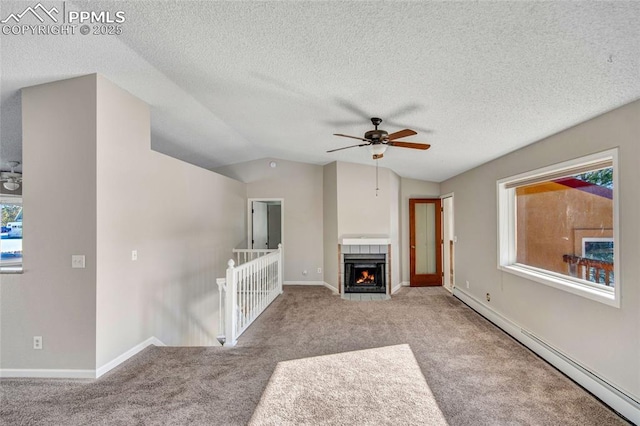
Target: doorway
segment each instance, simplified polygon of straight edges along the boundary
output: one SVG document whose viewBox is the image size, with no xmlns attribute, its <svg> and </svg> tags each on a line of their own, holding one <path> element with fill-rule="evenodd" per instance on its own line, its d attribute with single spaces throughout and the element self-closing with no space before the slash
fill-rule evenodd
<svg viewBox="0 0 640 426">
<path fill-rule="evenodd" d="M 409 199 L 410 255 L 410 286 L 441 286 L 443 281 L 442 262 L 442 234 L 441 199 Z"/>
<path fill-rule="evenodd" d="M 248 242 L 247 247 L 251 249 L 277 249 L 282 240 L 284 223 L 282 211 L 283 207 L 283 199 L 248 199 Z"/>
<path fill-rule="evenodd" d="M 442 212 L 443 246 L 443 267 L 444 277 L 443 284 L 446 289 L 452 292 L 454 287 L 454 250 L 456 239 L 454 231 L 454 203 L 453 195 L 447 195 L 442 197 Z"/>
</svg>

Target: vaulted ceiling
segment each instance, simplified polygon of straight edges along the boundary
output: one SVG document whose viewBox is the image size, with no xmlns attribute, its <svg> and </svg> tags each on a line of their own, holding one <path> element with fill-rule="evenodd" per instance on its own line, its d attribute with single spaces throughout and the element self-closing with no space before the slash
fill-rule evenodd
<svg viewBox="0 0 640 426">
<path fill-rule="evenodd" d="M 49 81 L 98 72 L 151 105 L 152 122 L 152 148 L 209 169 L 265 157 L 322 164 L 338 160 L 372 165 L 371 154 L 363 147 L 326 154 L 327 150 L 351 144 L 350 140 L 333 136 L 333 132 L 359 136 L 372 127 L 368 117 L 377 116 L 384 120 L 381 127 L 390 133 L 408 127 L 419 132 L 406 140 L 431 143 L 430 151 L 389 148 L 380 164 L 403 176 L 438 182 L 640 97 L 640 2 L 335 2 L 91 1 L 45 1 L 46 6 L 59 5 L 60 10 L 123 11 L 126 17 L 121 35 L 1 35 L 0 152 L 2 163 L 21 158 L 20 88 Z M 0 20 L 38 3 L 1 1 Z"/>
</svg>

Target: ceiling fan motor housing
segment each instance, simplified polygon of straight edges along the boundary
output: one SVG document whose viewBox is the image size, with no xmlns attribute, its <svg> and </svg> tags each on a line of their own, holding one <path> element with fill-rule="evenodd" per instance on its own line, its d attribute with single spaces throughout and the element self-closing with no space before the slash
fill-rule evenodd
<svg viewBox="0 0 640 426">
<path fill-rule="evenodd" d="M 383 130 L 379 130 L 375 129 L 377 130 L 371 130 L 366 132 L 363 138 L 373 141 L 380 141 L 387 138 L 388 134 L 388 132 Z"/>
</svg>

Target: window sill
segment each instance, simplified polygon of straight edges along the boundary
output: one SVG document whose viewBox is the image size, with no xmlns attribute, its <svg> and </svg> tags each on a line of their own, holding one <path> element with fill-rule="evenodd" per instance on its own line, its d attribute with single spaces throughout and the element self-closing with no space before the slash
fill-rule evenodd
<svg viewBox="0 0 640 426">
<path fill-rule="evenodd" d="M 521 277 L 570 293 L 595 301 L 617 308 L 620 308 L 619 288 L 600 288 L 583 283 L 579 280 L 568 277 L 565 278 L 559 275 L 554 275 L 542 270 L 518 264 L 498 267 L 503 271 Z"/>
<path fill-rule="evenodd" d="M 4 268 L 0 268 L 0 275 L 5 274 L 22 274 L 23 272 L 23 268 L 21 267 L 2 267 Z"/>
</svg>

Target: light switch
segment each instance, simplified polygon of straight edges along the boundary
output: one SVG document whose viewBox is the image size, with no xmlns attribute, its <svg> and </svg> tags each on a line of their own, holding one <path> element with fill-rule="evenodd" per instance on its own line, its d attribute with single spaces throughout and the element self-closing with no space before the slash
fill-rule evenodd
<svg viewBox="0 0 640 426">
<path fill-rule="evenodd" d="M 72 259 L 71 266 L 73 268 L 85 268 L 85 255 L 72 255 Z"/>
<path fill-rule="evenodd" d="M 138 254 L 137 250 L 132 250 L 131 255 L 131 259 L 132 261 L 136 261 L 138 258 Z"/>
</svg>

